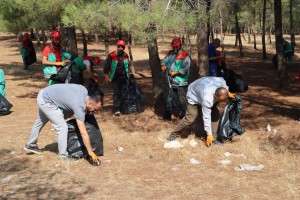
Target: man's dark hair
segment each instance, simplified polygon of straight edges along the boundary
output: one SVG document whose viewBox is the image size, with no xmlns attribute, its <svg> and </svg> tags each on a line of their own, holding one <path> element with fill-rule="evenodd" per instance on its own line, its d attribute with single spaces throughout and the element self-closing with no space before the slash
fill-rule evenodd
<svg viewBox="0 0 300 200">
<path fill-rule="evenodd" d="M 95 102 L 95 103 L 99 103 L 99 102 L 103 103 L 103 99 L 104 97 L 103 93 L 96 93 L 92 94 L 89 96 L 91 100 Z"/>
<path fill-rule="evenodd" d="M 215 94 L 217 97 L 224 96 L 222 95 L 227 95 L 228 97 L 228 90 L 227 89 L 223 87 L 220 87 L 216 89 Z"/>
</svg>

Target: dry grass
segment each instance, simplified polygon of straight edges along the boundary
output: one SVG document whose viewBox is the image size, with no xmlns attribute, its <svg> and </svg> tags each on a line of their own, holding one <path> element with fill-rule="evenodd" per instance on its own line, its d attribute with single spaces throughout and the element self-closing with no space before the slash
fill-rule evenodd
<svg viewBox="0 0 300 200">
<path fill-rule="evenodd" d="M 243 136 L 234 138 L 234 142 L 219 146 L 206 147 L 203 141 L 196 139 L 199 144 L 194 148 L 187 146 L 181 149 L 164 149 L 162 139 L 166 138 L 176 124 L 176 120 L 170 123 L 162 122 L 153 114 L 151 86 L 151 79 L 137 79 L 146 92 L 147 102 L 150 102 L 145 112 L 138 115 L 130 115 L 115 117 L 111 114 L 111 87 L 101 85 L 106 95 L 104 111 L 96 116 L 104 138 L 104 155 L 101 167 L 92 167 L 84 160 L 69 163 L 58 160 L 56 153 L 56 137 L 49 124 L 45 126 L 39 138 L 39 145 L 47 149 L 43 155 L 25 155 L 22 148 L 26 141 L 37 114 L 35 95 L 46 84 L 41 77 L 41 70 L 37 63 L 28 74 L 22 71 L 20 56 L 16 55 L 18 44 L 12 39 L 0 41 L 5 50 L 1 52 L 2 59 L 0 65 L 5 66 L 8 98 L 14 105 L 12 114 L 0 118 L 1 130 L 0 153 L 1 157 L 0 166 L 0 180 L 11 174 L 12 180 L 7 184 L 0 183 L 0 199 L 167 199 L 300 199 L 299 148 L 299 126 L 293 118 L 293 108 L 299 105 L 299 96 L 296 92 L 286 93 L 278 90 L 270 81 L 274 77 L 266 77 L 264 73 L 273 75 L 277 73 L 269 70 L 270 62 L 250 57 L 254 54 L 247 50 L 246 58 L 233 58 L 237 51 L 233 48 L 228 48 L 230 62 L 234 69 L 242 73 L 251 86 L 249 92 L 243 94 L 244 106 L 242 123 L 247 132 Z M 135 60 L 138 64 L 137 69 L 143 76 L 150 77 L 147 58 L 147 52 L 145 48 L 139 47 L 134 49 Z M 246 172 L 248 171 L 236 172 L 233 168 L 243 163 L 256 164 L 262 164 L 266 166 L 262 171 Z M 246 159 L 238 157 L 225 157 L 224 152 L 241 153 L 246 154 Z M 277 130 L 276 134 L 266 132 L 267 123 L 271 124 L 272 128 Z M 188 162 L 192 157 L 200 161 L 200 165 L 193 165 Z M 259 72 L 250 73 L 252 69 L 259 69 L 264 81 L 257 78 Z M 232 161 L 229 165 L 222 165 L 217 161 L 228 159 Z M 115 149 L 120 146 L 125 150 L 121 153 Z M 292 86 L 289 90 L 299 90 L 299 86 Z M 227 37 L 225 42 L 231 43 L 233 38 Z M 194 125 L 192 131 L 197 132 L 198 126 Z M 98 49 L 99 46 L 91 45 L 91 49 Z M 263 68 L 257 68 L 258 64 L 267 67 Z M 194 139 L 193 133 L 187 139 Z M 169 49 L 166 44 L 162 51 Z M 0 37 L 6 36 L 2 33 Z M 184 138 L 178 140 L 183 142 Z"/>
</svg>

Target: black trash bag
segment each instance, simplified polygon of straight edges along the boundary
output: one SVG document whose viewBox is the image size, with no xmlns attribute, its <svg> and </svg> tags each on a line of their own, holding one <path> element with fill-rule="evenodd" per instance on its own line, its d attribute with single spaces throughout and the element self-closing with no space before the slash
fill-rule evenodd
<svg viewBox="0 0 300 200">
<path fill-rule="evenodd" d="M 34 47 L 32 46 L 28 51 L 27 49 L 24 57 L 24 62 L 26 65 L 30 65 L 36 62 L 37 62 L 36 53 Z"/>
<path fill-rule="evenodd" d="M 225 70 L 223 69 L 220 73 L 219 71 L 219 76 L 223 77 L 226 82 L 227 86 L 229 87 L 229 91 L 232 92 L 246 92 L 248 90 L 248 86 L 246 82 L 243 80 L 242 76 L 241 76 L 237 74 L 231 70 Z"/>
<path fill-rule="evenodd" d="M 245 132 L 240 123 L 242 106 L 242 101 L 240 95 L 235 95 L 237 96 L 233 99 L 229 99 L 222 115 L 219 121 L 217 133 L 217 141 L 221 142 L 222 144 L 225 140 L 229 140 L 233 138 L 233 137 L 237 135 L 241 135 Z"/>
<path fill-rule="evenodd" d="M 0 116 L 5 115 L 7 115 L 11 113 L 10 109 L 14 106 L 1 94 L 0 95 Z"/>
<path fill-rule="evenodd" d="M 175 95 L 174 91 L 173 91 L 171 82 L 170 78 L 166 72 L 165 72 L 163 76 L 164 80 L 163 95 L 164 95 L 165 103 L 166 106 L 168 110 L 169 110 L 173 113 L 179 113 L 180 111 L 180 101 L 177 95 Z"/>
<path fill-rule="evenodd" d="M 127 85 L 122 88 L 121 89 L 121 96 L 120 100 L 121 104 L 120 109 L 121 113 L 126 114 L 133 114 L 140 113 L 144 111 L 144 96 L 143 92 L 134 79 L 135 78 L 131 78 L 128 83 L 128 85 Z"/>
<path fill-rule="evenodd" d="M 57 81 L 61 83 L 65 83 L 66 80 L 70 73 L 70 70 L 73 64 L 76 64 L 73 62 L 68 62 L 66 65 L 66 66 L 60 68 L 60 70 L 56 73 L 58 74 L 52 74 L 50 77 L 50 79 Z"/>
<path fill-rule="evenodd" d="M 81 137 L 81 135 L 76 122 L 76 118 L 71 120 L 67 121 L 68 129 L 68 141 L 67 148 L 69 155 L 79 158 L 84 157 L 88 155 L 88 153 Z M 95 116 L 92 114 L 88 114 L 85 119 L 85 123 L 88 135 L 89 135 L 90 140 L 93 151 L 97 156 L 103 156 L 103 138 L 97 122 Z"/>
<path fill-rule="evenodd" d="M 87 85 L 88 95 L 99 94 L 103 99 L 104 95 L 104 94 L 99 86 L 99 84 L 98 84 L 90 77 L 88 81 L 88 87 Z"/>
</svg>

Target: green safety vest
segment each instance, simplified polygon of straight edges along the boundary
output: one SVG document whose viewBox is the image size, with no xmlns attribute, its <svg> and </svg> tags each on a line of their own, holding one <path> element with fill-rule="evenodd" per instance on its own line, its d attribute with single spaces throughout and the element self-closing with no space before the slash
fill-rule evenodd
<svg viewBox="0 0 300 200">
<path fill-rule="evenodd" d="M 116 49 L 115 51 L 111 52 L 110 55 L 112 59 L 111 66 L 110 64 L 110 69 L 108 75 L 111 80 L 113 79 L 117 66 L 118 62 L 118 54 Z M 125 71 L 128 79 L 130 78 L 129 73 L 129 67 L 128 62 L 129 64 L 129 59 L 128 54 L 124 52 L 123 55 L 123 62 L 125 67 Z"/>
</svg>

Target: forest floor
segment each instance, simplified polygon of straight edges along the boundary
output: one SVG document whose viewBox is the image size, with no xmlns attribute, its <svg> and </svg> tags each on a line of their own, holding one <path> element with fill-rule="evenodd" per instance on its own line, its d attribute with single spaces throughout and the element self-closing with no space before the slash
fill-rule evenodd
<svg viewBox="0 0 300 200">
<path fill-rule="evenodd" d="M 165 140 L 178 122 L 176 118 L 169 122 L 160 121 L 158 116 L 154 114 L 154 103 L 151 74 L 149 66 L 147 48 L 139 45 L 133 48 L 137 82 L 145 93 L 146 112 L 135 115 L 123 115 L 116 118 L 112 113 L 112 90 L 110 85 L 99 84 L 105 93 L 103 111 L 96 115 L 104 140 L 104 156 L 100 158 L 102 162 L 101 167 L 93 167 L 84 159 L 73 162 L 59 161 L 57 154 L 57 141 L 56 134 L 49 123 L 43 129 L 39 138 L 39 147 L 44 149 L 44 155 L 26 155 L 23 149 L 37 115 L 36 95 L 48 83 L 42 78 L 41 55 L 42 48 L 36 47 L 38 62 L 30 67 L 28 72 L 24 72 L 18 43 L 13 35 L 0 33 L 0 65 L 6 73 L 6 88 L 8 100 L 14 105 L 11 114 L 0 117 L 0 181 L 0 199 L 191 199 L 300 199 L 300 158 L 300 86 L 298 76 L 300 58 L 299 47 L 296 47 L 295 68 L 289 70 L 289 87 L 283 90 L 279 89 L 278 73 L 271 62 L 275 49 L 273 44 L 267 46 L 268 60 L 262 60 L 262 50 L 253 50 L 253 45 L 243 41 L 245 57 L 238 57 L 238 50 L 233 46 L 234 36 L 225 36 L 225 49 L 227 62 L 232 69 L 241 75 L 249 85 L 249 90 L 242 94 L 243 106 L 241 123 L 246 132 L 221 146 L 214 145 L 207 149 L 203 140 L 194 135 L 202 128 L 195 123 L 191 128 L 191 134 L 178 140 L 184 143 L 194 138 L 199 144 L 195 147 L 188 145 L 181 149 L 163 149 Z M 90 55 L 99 55 L 105 61 L 104 45 L 91 42 L 88 46 Z M 265 165 L 261 171 L 235 171 L 234 168 L 242 164 Z M 164 45 L 159 41 L 160 58 L 163 58 L 169 48 L 170 37 Z M 245 155 L 241 157 L 234 156 L 225 157 L 226 152 Z M 191 158 L 199 159 L 200 164 L 194 165 L 189 162 Z M 218 162 L 227 158 L 232 162 L 226 165 Z M 197 58 L 194 44 L 192 55 L 193 60 Z M 102 71 L 103 61 L 97 72 L 103 77 Z M 268 123 L 273 128 L 269 133 L 266 128 Z M 124 147 L 124 152 L 118 152 L 116 147 Z M 110 50 L 114 49 L 116 45 L 111 45 Z M 296 42 L 300 44 L 299 35 Z M 82 43 L 78 42 L 81 51 Z"/>
</svg>

